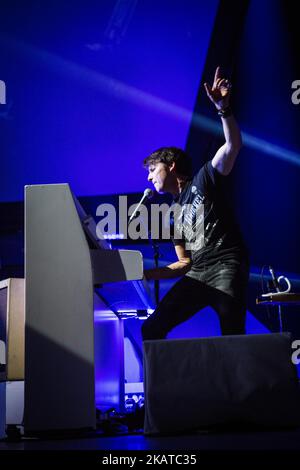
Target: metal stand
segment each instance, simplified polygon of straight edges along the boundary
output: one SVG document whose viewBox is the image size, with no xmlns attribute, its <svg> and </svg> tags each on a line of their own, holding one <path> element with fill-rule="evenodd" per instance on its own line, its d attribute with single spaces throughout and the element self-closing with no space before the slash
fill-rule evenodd
<svg viewBox="0 0 300 470">
<path fill-rule="evenodd" d="M 157 241 L 153 240 L 151 233 L 151 230 L 148 230 L 148 240 L 152 247 L 153 251 L 153 256 L 154 260 L 155 268 L 158 268 L 159 264 L 159 259 L 161 256 L 159 250 L 159 245 Z M 159 280 L 154 280 L 154 284 L 155 302 L 156 306 L 158 305 L 159 301 L 159 289 L 160 287 Z M 140 222 L 145 229 L 145 231 L 147 231 L 146 227 L 142 219 L 141 220 Z"/>
<path fill-rule="evenodd" d="M 256 305 L 274 306 L 278 306 L 279 329 L 279 333 L 283 332 L 283 323 L 282 306 L 296 306 L 300 305 L 300 293 L 287 292 L 289 293 L 277 293 L 271 294 L 268 298 L 264 297 L 264 298 L 260 297 L 256 299 Z"/>
<path fill-rule="evenodd" d="M 283 331 L 282 315 L 282 307 L 279 303 L 278 307 L 278 311 L 279 323 L 279 332 L 282 333 Z"/>
<path fill-rule="evenodd" d="M 155 241 L 153 240 L 151 235 L 151 231 L 148 231 L 148 238 L 151 245 L 152 246 L 154 255 L 153 254 L 154 260 L 155 268 L 158 268 L 159 264 L 159 259 L 161 256 L 159 250 L 159 244 Z M 159 280 L 155 280 L 154 282 L 155 300 L 156 306 L 158 305 L 159 301 L 159 294 L 160 282 Z"/>
</svg>

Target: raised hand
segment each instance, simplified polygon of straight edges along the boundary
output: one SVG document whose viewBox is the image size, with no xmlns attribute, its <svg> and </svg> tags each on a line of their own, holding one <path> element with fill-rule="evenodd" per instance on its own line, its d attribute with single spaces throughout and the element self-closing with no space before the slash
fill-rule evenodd
<svg viewBox="0 0 300 470">
<path fill-rule="evenodd" d="M 214 81 L 212 87 L 207 83 L 203 83 L 208 97 L 214 104 L 218 110 L 227 108 L 229 105 L 230 94 L 231 88 L 231 84 L 228 79 L 222 78 L 220 72 L 220 67 L 218 66 L 215 73 Z"/>
</svg>

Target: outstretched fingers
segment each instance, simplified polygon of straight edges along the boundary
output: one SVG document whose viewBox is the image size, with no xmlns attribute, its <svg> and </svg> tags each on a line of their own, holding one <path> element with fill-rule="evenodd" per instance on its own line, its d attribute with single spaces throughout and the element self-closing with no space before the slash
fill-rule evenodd
<svg viewBox="0 0 300 470">
<path fill-rule="evenodd" d="M 211 86 L 207 83 L 204 83 L 204 86 L 208 97 L 211 98 L 212 96 L 212 90 Z"/>
<path fill-rule="evenodd" d="M 220 80 L 220 67 L 219 65 L 216 69 L 214 79 L 214 85 L 216 85 L 218 80 L 219 78 Z"/>
</svg>

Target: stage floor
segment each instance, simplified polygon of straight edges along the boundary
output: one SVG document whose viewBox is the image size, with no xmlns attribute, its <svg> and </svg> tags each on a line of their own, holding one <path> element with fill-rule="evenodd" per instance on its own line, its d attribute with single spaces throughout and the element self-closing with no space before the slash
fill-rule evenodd
<svg viewBox="0 0 300 470">
<path fill-rule="evenodd" d="M 161 451 L 172 450 L 227 451 L 300 451 L 300 428 L 287 430 L 250 431 L 234 432 L 199 432 L 192 434 L 169 436 L 144 436 L 142 432 L 130 434 L 119 434 L 112 436 L 108 436 L 101 432 L 90 433 L 84 436 L 72 437 L 42 438 L 44 439 L 28 438 L 22 438 L 21 440 L 13 442 L 5 440 L 0 441 L 0 450 L 16 451 L 21 450 L 97 450 L 103 451 L 126 450 L 132 451 L 147 450 L 157 450 Z"/>
</svg>

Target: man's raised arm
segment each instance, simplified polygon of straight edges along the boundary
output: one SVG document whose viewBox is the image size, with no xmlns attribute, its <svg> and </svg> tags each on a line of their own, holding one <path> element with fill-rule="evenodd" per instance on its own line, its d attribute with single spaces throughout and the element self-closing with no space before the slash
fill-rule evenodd
<svg viewBox="0 0 300 470">
<path fill-rule="evenodd" d="M 212 160 L 212 166 L 218 170 L 222 175 L 228 175 L 231 171 L 242 145 L 242 140 L 240 131 L 237 123 L 230 109 L 229 103 L 231 86 L 230 82 L 226 79 L 220 77 L 220 67 L 217 67 L 212 88 L 207 82 L 204 85 L 207 95 L 216 107 L 221 118 L 224 132 L 225 142 L 218 150 Z"/>
</svg>

